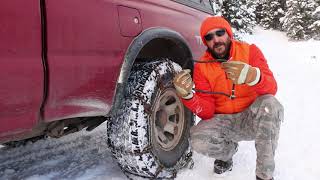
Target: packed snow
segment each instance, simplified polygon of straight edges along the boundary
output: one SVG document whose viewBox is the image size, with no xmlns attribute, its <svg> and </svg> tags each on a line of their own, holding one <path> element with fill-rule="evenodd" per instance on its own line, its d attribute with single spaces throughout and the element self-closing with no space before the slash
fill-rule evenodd
<svg viewBox="0 0 320 180">
<path fill-rule="evenodd" d="M 320 84 L 317 79 L 320 75 L 320 41 L 289 42 L 283 33 L 275 31 L 266 31 L 258 28 L 253 35 L 244 36 L 244 40 L 255 44 L 262 49 L 278 82 L 278 90 L 277 97 L 285 108 L 285 119 L 281 127 L 279 143 L 276 153 L 276 163 L 275 180 L 317 180 L 320 176 L 319 156 L 320 148 L 319 140 L 320 136 L 320 118 L 316 113 L 320 106 Z M 102 125 L 91 132 L 82 131 L 57 139 L 40 140 L 22 147 L 8 149 L 8 148 L 0 146 L 0 180 L 11 179 L 42 180 L 60 179 L 95 180 L 103 179 L 122 180 L 127 178 L 120 169 L 108 150 L 106 140 L 106 126 Z M 195 153 L 193 157 L 195 164 L 193 169 L 182 169 L 177 176 L 176 180 L 211 180 L 215 179 L 224 180 L 255 180 L 255 150 L 253 142 L 241 142 L 238 153 L 234 156 L 234 169 L 226 177 L 218 178 L 213 175 L 213 163 L 214 159 Z"/>
</svg>

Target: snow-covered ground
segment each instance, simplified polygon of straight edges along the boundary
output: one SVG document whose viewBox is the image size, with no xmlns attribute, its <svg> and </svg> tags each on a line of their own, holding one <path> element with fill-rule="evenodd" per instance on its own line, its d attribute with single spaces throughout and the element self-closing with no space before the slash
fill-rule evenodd
<svg viewBox="0 0 320 180">
<path fill-rule="evenodd" d="M 285 119 L 281 127 L 280 138 L 276 156 L 276 163 L 275 180 L 320 180 L 320 155 L 320 140 L 320 117 L 316 113 L 320 108 L 320 81 L 317 80 L 320 76 L 320 41 L 294 42 L 289 42 L 285 36 L 280 32 L 257 29 L 254 35 L 243 37 L 247 42 L 254 43 L 262 49 L 277 80 L 279 89 L 277 96 L 285 108 Z M 104 179 L 121 180 L 127 179 L 107 150 L 106 139 L 106 129 L 103 125 L 92 132 L 80 132 L 57 139 L 41 140 L 35 143 L 9 150 L 0 146 L 0 179 L 55 180 L 65 179 L 90 180 Z M 227 177 L 221 178 L 214 177 L 212 172 L 214 159 L 209 158 L 196 153 L 193 157 L 195 164 L 194 169 L 183 169 L 178 173 L 177 180 L 212 180 L 217 179 L 222 180 L 255 180 L 255 151 L 253 142 L 241 142 L 239 149 L 234 158 L 234 169 Z"/>
</svg>

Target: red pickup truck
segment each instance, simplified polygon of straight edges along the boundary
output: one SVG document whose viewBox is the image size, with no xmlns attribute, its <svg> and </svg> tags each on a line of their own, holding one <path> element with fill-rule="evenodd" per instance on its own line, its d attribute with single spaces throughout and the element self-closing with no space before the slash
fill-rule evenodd
<svg viewBox="0 0 320 180">
<path fill-rule="evenodd" d="M 198 59 L 205 49 L 198 32 L 202 20 L 212 14 L 212 5 L 209 0 L 52 0 L 1 0 L 0 5 L 0 59 L 1 63 L 0 80 L 0 144 L 7 145 L 44 136 L 59 137 L 82 129 L 91 130 L 107 120 L 108 129 L 106 135 L 110 148 L 122 169 L 128 172 L 147 177 L 162 177 L 173 168 L 184 163 L 190 151 L 188 140 L 189 128 L 193 121 L 193 115 L 182 104 L 176 94 L 172 84 L 172 76 L 182 68 L 193 68 L 192 59 Z"/>
</svg>

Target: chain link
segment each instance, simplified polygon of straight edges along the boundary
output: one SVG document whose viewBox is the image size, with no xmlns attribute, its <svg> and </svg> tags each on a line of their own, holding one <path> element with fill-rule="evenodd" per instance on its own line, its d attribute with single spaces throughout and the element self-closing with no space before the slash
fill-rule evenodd
<svg viewBox="0 0 320 180">
<path fill-rule="evenodd" d="M 172 61 L 171 61 L 167 58 L 166 57 L 165 62 L 167 62 L 169 66 L 170 71 L 174 76 L 176 74 Z"/>
</svg>

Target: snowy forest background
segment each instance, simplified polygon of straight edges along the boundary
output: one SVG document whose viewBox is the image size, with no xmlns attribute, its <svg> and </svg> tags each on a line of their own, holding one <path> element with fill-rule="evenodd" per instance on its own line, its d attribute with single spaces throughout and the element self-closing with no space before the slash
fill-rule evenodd
<svg viewBox="0 0 320 180">
<path fill-rule="evenodd" d="M 259 25 L 266 29 L 270 29 L 284 31 L 291 40 L 306 40 L 311 39 L 320 40 L 320 0 L 212 0 L 212 4 L 216 14 L 224 16 L 230 22 L 237 32 L 246 33 L 252 33 L 254 25 Z"/>
</svg>

